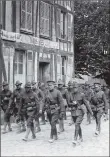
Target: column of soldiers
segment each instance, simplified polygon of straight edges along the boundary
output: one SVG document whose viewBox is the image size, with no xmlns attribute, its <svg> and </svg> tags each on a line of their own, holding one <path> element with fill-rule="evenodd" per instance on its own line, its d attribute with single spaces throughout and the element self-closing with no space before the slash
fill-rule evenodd
<svg viewBox="0 0 110 157">
<path fill-rule="evenodd" d="M 10 120 L 12 115 L 15 117 L 17 125 L 17 133 L 26 132 L 25 137 L 22 139 L 26 142 L 31 131 L 33 140 L 36 138 L 36 133 L 41 131 L 39 119 L 41 116 L 42 124 L 45 125 L 48 120 L 51 128 L 50 133 L 50 137 L 49 142 L 53 143 L 54 141 L 58 139 L 58 133 L 61 133 L 65 131 L 64 122 L 67 118 L 66 111 L 69 110 L 71 114 L 71 124 L 75 125 L 74 137 L 72 142 L 75 146 L 78 142 L 78 141 L 82 142 L 83 140 L 81 124 L 84 118 L 84 116 L 87 112 L 87 120 L 88 124 L 91 124 L 91 117 L 94 117 L 96 124 L 96 128 L 95 135 L 98 136 L 101 131 L 101 118 L 104 113 L 105 119 L 108 120 L 108 112 L 110 100 L 110 91 L 105 88 L 104 86 L 104 90 L 101 89 L 101 84 L 97 83 L 94 83 L 93 90 L 90 85 L 86 82 L 84 86 L 83 92 L 79 90 L 80 88 L 79 83 L 68 81 L 68 87 L 65 86 L 61 79 L 57 83 L 53 81 L 48 81 L 47 84 L 42 83 L 36 84 L 38 83 L 34 81 L 25 83 L 24 89 L 20 86 L 23 84 L 19 81 L 16 81 L 16 88 L 12 93 L 7 82 L 3 82 L 3 89 L 0 95 L 0 100 L 1 108 L 4 112 L 4 123 L 3 134 L 7 132 L 7 125 L 8 127 L 8 131 L 12 131 Z M 59 129 L 57 132 L 57 126 L 56 128 L 57 122 L 59 125 Z"/>
</svg>

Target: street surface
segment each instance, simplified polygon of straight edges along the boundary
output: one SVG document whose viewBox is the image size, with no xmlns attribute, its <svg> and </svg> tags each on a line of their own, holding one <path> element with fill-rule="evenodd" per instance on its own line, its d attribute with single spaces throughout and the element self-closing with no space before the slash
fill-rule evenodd
<svg viewBox="0 0 110 157">
<path fill-rule="evenodd" d="M 82 124 L 83 133 L 83 137 L 84 141 L 79 145 L 75 147 L 73 147 L 72 143 L 74 132 L 74 125 L 70 126 L 68 125 L 70 121 L 70 113 L 68 113 L 68 116 L 66 121 L 65 122 L 65 132 L 61 134 L 58 136 L 58 140 L 51 144 L 48 142 L 50 134 L 50 126 L 48 121 L 46 125 L 41 125 L 42 132 L 36 134 L 36 140 L 31 140 L 31 134 L 29 137 L 30 141 L 26 142 L 22 141 L 22 139 L 26 133 L 16 134 L 16 126 L 15 124 L 11 125 L 13 126 L 13 132 L 1 135 L 1 156 L 109 156 L 109 121 L 105 122 L 102 118 L 102 128 L 101 133 L 99 137 L 95 137 L 94 135 L 95 129 L 95 122 L 93 119 L 91 125 L 86 125 L 86 115 L 85 117 Z M 4 126 L 0 127 L 3 128 L 3 127 Z"/>
</svg>

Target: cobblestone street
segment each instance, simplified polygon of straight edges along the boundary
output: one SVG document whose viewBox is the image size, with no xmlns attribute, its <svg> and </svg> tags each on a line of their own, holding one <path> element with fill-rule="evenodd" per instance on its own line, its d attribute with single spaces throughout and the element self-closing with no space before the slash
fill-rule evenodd
<svg viewBox="0 0 110 157">
<path fill-rule="evenodd" d="M 94 135 L 95 127 L 95 123 L 93 120 L 91 125 L 86 125 L 86 119 L 84 119 L 82 126 L 83 131 L 83 135 L 84 141 L 82 144 L 75 147 L 73 147 L 72 142 L 74 131 L 74 125 L 70 126 L 68 125 L 70 121 L 70 115 L 68 115 L 67 119 L 69 119 L 65 121 L 65 132 L 59 135 L 59 140 L 51 144 L 49 143 L 48 142 L 49 137 L 50 133 L 50 126 L 48 122 L 46 125 L 41 125 L 42 132 L 36 134 L 37 139 L 33 141 L 25 142 L 22 141 L 23 136 L 24 138 L 24 133 L 20 134 L 16 134 L 16 128 L 14 124 L 13 127 L 13 132 L 1 135 L 1 156 L 109 156 L 109 121 L 104 122 L 102 118 L 102 131 L 99 137 L 95 137 Z M 30 138 L 31 140 L 31 136 L 30 134 Z"/>
</svg>

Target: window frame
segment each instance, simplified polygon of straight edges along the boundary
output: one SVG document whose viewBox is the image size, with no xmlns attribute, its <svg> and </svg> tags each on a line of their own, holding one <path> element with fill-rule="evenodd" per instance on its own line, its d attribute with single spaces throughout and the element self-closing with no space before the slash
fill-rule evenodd
<svg viewBox="0 0 110 157">
<path fill-rule="evenodd" d="M 49 2 L 41 1 L 43 0 L 39 1 L 39 37 L 42 38 L 51 40 L 52 36 L 52 16 L 51 18 L 52 7 L 50 3 Z M 40 19 L 41 15 L 40 9 L 41 5 L 41 4 L 42 2 L 49 5 L 50 9 L 49 10 L 49 36 L 48 36 L 41 34 L 40 28 L 40 24 L 41 20 L 40 22 L 41 17 Z"/>
<path fill-rule="evenodd" d="M 21 6 L 22 2 L 21 0 L 20 3 L 20 31 L 21 33 L 25 33 L 28 34 L 33 35 L 34 31 L 33 33 L 34 27 L 33 29 L 34 25 L 33 23 L 34 21 L 34 16 L 33 18 L 34 12 L 34 1 L 30 1 L 32 2 L 32 30 L 28 30 L 27 27 L 27 22 L 25 23 L 26 27 L 24 28 L 21 27 L 21 21 L 22 17 L 21 19 L 22 13 L 22 4 Z M 26 2 L 25 7 L 26 7 L 25 12 L 27 12 L 27 5 L 27 1 L 25 0 L 25 4 Z M 26 21 L 27 19 L 27 13 L 26 14 Z"/>
</svg>

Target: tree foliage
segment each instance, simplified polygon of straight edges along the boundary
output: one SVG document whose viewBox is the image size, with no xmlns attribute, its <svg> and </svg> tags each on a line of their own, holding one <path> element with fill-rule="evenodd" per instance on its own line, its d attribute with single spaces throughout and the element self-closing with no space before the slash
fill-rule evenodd
<svg viewBox="0 0 110 157">
<path fill-rule="evenodd" d="M 99 0 L 95 1 L 91 0 L 75 0 L 74 7 L 74 21 L 75 25 L 74 29 L 75 37 L 75 59 L 76 73 L 86 73 L 96 74 L 96 72 L 100 72 L 99 73 L 110 71 L 110 49 L 109 45 L 110 41 L 109 36 L 109 12 L 110 14 L 109 5 L 109 0 Z"/>
</svg>

